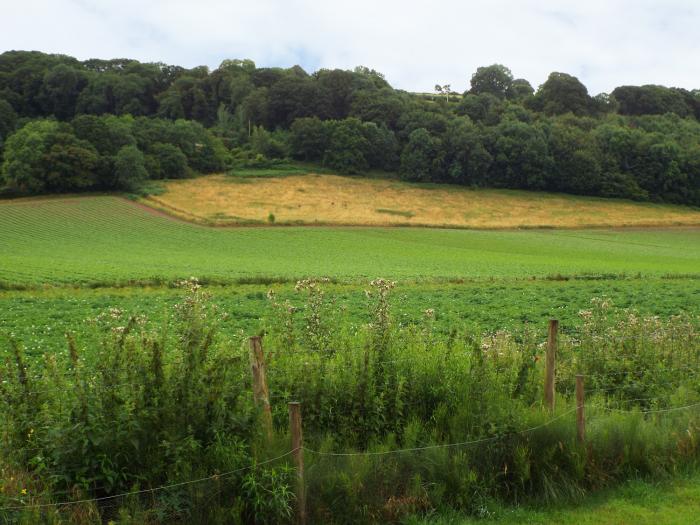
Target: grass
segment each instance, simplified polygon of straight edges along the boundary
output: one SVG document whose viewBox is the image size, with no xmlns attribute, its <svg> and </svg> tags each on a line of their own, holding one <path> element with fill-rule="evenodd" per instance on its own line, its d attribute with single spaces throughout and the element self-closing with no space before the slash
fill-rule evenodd
<svg viewBox="0 0 700 525">
<path fill-rule="evenodd" d="M 697 275 L 700 267 L 700 229 L 653 230 L 574 230 L 482 231 L 406 228 L 352 228 L 264 227 L 229 229 L 209 228 L 167 218 L 119 197 L 96 196 L 81 198 L 16 200 L 0 202 L 0 279 L 4 287 L 38 285 L 77 285 L 128 284 L 135 281 L 164 282 L 194 276 L 221 283 L 233 283 L 241 279 L 294 279 L 305 276 L 327 275 L 342 280 L 359 280 L 381 276 L 405 280 L 520 278 L 555 276 L 626 275 L 661 276 L 665 274 Z"/>
<path fill-rule="evenodd" d="M 554 508 L 519 508 L 515 509 L 499 508 L 491 519 L 478 519 L 461 517 L 456 515 L 427 520 L 408 520 L 409 525 L 546 525 L 567 525 L 573 523 L 584 525 L 691 525 L 697 524 L 697 517 L 700 510 L 700 474 L 695 474 L 670 481 L 655 483 L 638 480 L 631 481 L 620 487 L 589 497 L 582 503 Z"/>
<path fill-rule="evenodd" d="M 287 171 L 276 169 L 262 170 L 248 169 L 236 171 L 236 176 L 215 175 L 165 183 L 166 190 L 156 196 L 147 197 L 143 202 L 183 218 L 204 224 L 221 225 L 239 224 L 243 221 L 264 221 L 269 213 L 274 213 L 279 224 L 311 224 L 379 226 L 404 225 L 469 228 L 560 228 L 640 226 L 700 225 L 700 210 L 678 206 L 512 190 L 470 189 L 459 186 L 428 184 L 412 184 L 384 178 L 341 177 L 336 175 L 304 174 L 304 168 L 296 167 Z"/>
</svg>

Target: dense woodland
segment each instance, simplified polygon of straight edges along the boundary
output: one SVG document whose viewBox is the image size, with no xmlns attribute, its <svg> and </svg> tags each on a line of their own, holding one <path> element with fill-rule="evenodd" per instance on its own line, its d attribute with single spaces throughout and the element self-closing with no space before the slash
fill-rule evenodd
<svg viewBox="0 0 700 525">
<path fill-rule="evenodd" d="M 321 69 L 311 75 L 298 66 L 287 68 L 259 68 L 250 60 L 225 60 L 214 72 L 203 66 L 190 69 L 158 63 L 143 63 L 128 59 L 80 61 L 68 56 L 10 50 L 0 55 L 0 152 L 2 163 L 0 183 L 7 193 L 19 194 L 95 190 L 135 190 L 147 179 L 175 178 L 224 170 L 243 165 L 266 165 L 288 158 L 319 163 L 337 172 L 356 174 L 375 169 L 398 172 L 404 180 L 454 183 L 470 186 L 516 188 L 700 205 L 700 91 L 658 86 L 620 86 L 608 94 L 591 95 L 577 77 L 555 72 L 536 90 L 501 64 L 478 68 L 463 95 L 443 89 L 433 97 L 393 89 L 380 73 L 360 66 L 353 71 Z"/>
</svg>

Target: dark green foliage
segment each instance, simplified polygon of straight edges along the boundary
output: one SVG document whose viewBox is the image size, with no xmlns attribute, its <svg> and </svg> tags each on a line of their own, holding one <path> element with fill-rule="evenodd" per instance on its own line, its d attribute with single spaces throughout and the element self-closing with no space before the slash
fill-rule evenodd
<svg viewBox="0 0 700 525">
<path fill-rule="evenodd" d="M 402 153 L 401 158 L 401 170 L 402 178 L 411 181 L 431 181 L 436 168 L 434 160 L 437 156 L 440 146 L 439 139 L 432 136 L 429 131 L 424 128 L 418 128 L 409 135 L 409 140 Z"/>
<path fill-rule="evenodd" d="M 59 127 L 58 122 L 45 120 L 37 120 L 29 123 L 8 138 L 4 148 L 4 159 L 2 167 L 2 174 L 4 182 L 7 186 L 21 192 L 40 193 L 47 190 L 47 176 L 43 161 L 44 155 L 48 152 L 52 138 L 58 131 Z"/>
<path fill-rule="evenodd" d="M 112 182 L 113 187 L 119 189 L 132 190 L 137 188 L 149 176 L 145 164 L 145 158 L 142 152 L 134 146 L 125 146 L 118 151 L 115 158 L 114 167 L 114 178 Z"/>
<path fill-rule="evenodd" d="M 325 165 L 342 173 L 353 174 L 361 173 L 369 168 L 369 163 L 366 157 L 370 149 L 370 144 L 363 132 L 363 125 L 361 121 L 352 118 L 344 120 L 331 122 L 329 126 L 329 137 L 328 146 L 324 154 L 323 161 Z"/>
<path fill-rule="evenodd" d="M 17 119 L 17 115 L 10 103 L 0 97 L 0 150 L 1 152 L 2 145 L 6 139 L 15 129 Z"/>
<path fill-rule="evenodd" d="M 457 109 L 458 114 L 465 115 L 475 122 L 481 122 L 487 125 L 494 125 L 499 122 L 501 113 L 503 109 L 503 105 L 500 99 L 491 93 L 483 93 L 478 95 L 469 94 L 465 94 L 459 102 Z"/>
<path fill-rule="evenodd" d="M 643 86 L 622 86 L 615 88 L 612 94 L 619 107 L 619 113 L 625 115 L 640 115 L 674 113 L 682 117 L 691 116 L 698 116 L 696 110 L 699 104 L 697 97 L 684 90 L 655 85 L 645 85 Z"/>
<path fill-rule="evenodd" d="M 361 66 L 352 70 L 322 69 L 310 75 L 299 66 L 288 68 L 258 68 L 251 60 L 225 60 L 213 72 L 203 66 L 190 69 L 127 59 L 79 61 L 71 57 L 33 52 L 12 51 L 0 54 L 0 152 L 12 133 L 29 119 L 48 117 L 70 122 L 76 137 L 91 143 L 99 155 L 92 176 L 81 175 L 65 186 L 73 189 L 113 189 L 115 156 L 122 147 L 135 144 L 145 155 L 150 177 L 181 177 L 183 172 L 214 173 L 241 162 L 262 165 L 287 158 L 317 162 L 343 173 L 361 173 L 369 169 L 401 170 L 405 179 L 525 189 L 543 189 L 572 193 L 700 205 L 700 152 L 700 92 L 654 85 L 617 87 L 612 93 L 592 96 L 575 76 L 553 72 L 535 93 L 527 79 L 514 79 L 510 70 L 499 63 L 476 69 L 469 89 L 460 99 L 438 102 L 391 88 L 380 73 Z M 44 185 L 17 182 L 23 177 L 15 164 L 9 192 L 56 191 Z M 423 145 L 411 134 L 420 129 L 427 131 Z M 186 168 L 176 151 L 159 143 L 178 148 L 186 158 Z"/>
<path fill-rule="evenodd" d="M 99 159 L 96 149 L 87 141 L 78 139 L 72 134 L 67 132 L 58 132 L 51 137 L 41 161 L 41 167 L 45 173 L 45 186 L 43 190 L 57 192 L 82 190 L 95 186 Z"/>
<path fill-rule="evenodd" d="M 39 96 L 43 110 L 48 114 L 54 114 L 56 118 L 64 120 L 72 118 L 75 113 L 77 100 L 80 93 L 87 84 L 87 74 L 81 70 L 61 64 L 59 64 L 45 74 Z"/>
<path fill-rule="evenodd" d="M 489 141 L 489 150 L 493 158 L 491 177 L 491 183 L 503 187 L 531 189 L 546 189 L 548 184 L 552 162 L 546 137 L 542 129 L 538 126 L 512 120 L 505 120 L 492 130 L 492 134 Z"/>
<path fill-rule="evenodd" d="M 547 80 L 539 89 L 535 95 L 529 102 L 531 107 L 548 115 L 557 115 L 571 112 L 577 115 L 586 115 L 591 113 L 593 106 L 593 102 L 586 88 L 576 77 L 563 73 L 554 72 L 550 74 Z"/>
<path fill-rule="evenodd" d="M 513 76 L 510 70 L 505 66 L 498 64 L 494 64 L 490 66 L 477 68 L 476 72 L 471 76 L 471 86 L 470 93 L 476 95 L 482 94 L 486 93 L 500 98 L 504 98 L 509 95 L 513 82 Z"/>
<path fill-rule="evenodd" d="M 298 159 L 307 161 L 312 160 L 318 160 L 322 159 L 328 145 L 328 134 L 326 130 L 328 125 L 316 117 L 310 118 L 303 118 L 295 120 L 291 126 L 290 145 L 293 156 Z"/>
<path fill-rule="evenodd" d="M 486 185 L 488 181 L 488 171 L 493 160 L 491 155 L 484 146 L 483 139 L 478 130 L 468 119 L 461 119 L 451 122 L 443 136 L 440 160 L 440 168 L 442 172 L 442 179 L 446 181 L 460 184 L 479 185 Z"/>
<path fill-rule="evenodd" d="M 171 144 L 155 143 L 150 148 L 146 156 L 146 163 L 148 167 L 148 172 L 151 179 L 164 179 L 183 178 L 187 176 L 187 159 L 178 147 Z"/>
<path fill-rule="evenodd" d="M 63 192 L 81 190 L 92 187 L 96 182 L 99 157 L 94 147 L 87 141 L 76 138 L 71 132 L 70 126 L 61 125 L 54 121 L 33 121 L 9 138 L 5 148 L 5 159 L 2 170 L 3 178 L 8 186 L 21 193 Z"/>
<path fill-rule="evenodd" d="M 563 121 L 559 120 L 554 122 L 548 131 L 550 152 L 553 159 L 551 183 L 548 189 L 555 191 L 581 194 L 596 195 L 600 194 L 602 186 L 602 175 L 601 152 L 594 136 L 581 127 L 574 125 L 568 125 Z"/>
</svg>

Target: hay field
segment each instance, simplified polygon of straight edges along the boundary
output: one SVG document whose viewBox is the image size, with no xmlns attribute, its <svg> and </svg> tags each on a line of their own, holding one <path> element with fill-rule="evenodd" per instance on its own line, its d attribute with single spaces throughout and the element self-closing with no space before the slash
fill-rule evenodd
<svg viewBox="0 0 700 525">
<path fill-rule="evenodd" d="M 165 182 L 166 190 L 163 194 L 146 198 L 144 203 L 190 221 L 221 226 L 239 224 L 269 223 L 273 214 L 275 224 L 314 224 L 384 226 L 404 225 L 471 228 L 566 228 L 589 227 L 700 225 L 700 211 L 686 207 L 567 195 L 509 190 L 475 190 L 457 186 L 413 184 L 392 180 L 310 174 L 281 177 L 242 177 L 219 175 Z"/>
</svg>

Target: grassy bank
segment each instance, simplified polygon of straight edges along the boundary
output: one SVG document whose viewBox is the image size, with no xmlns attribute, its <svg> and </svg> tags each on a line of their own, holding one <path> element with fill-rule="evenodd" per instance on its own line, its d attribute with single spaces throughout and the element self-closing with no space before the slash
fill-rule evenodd
<svg viewBox="0 0 700 525">
<path fill-rule="evenodd" d="M 593 495 L 576 504 L 562 505 L 553 507 L 507 508 L 493 506 L 487 518 L 470 518 L 455 513 L 431 519 L 416 518 L 407 520 L 406 525 L 568 525 L 572 523 L 583 525 L 694 525 L 697 521 L 697 516 L 700 511 L 700 474 L 693 472 L 670 481 L 654 482 L 639 480 L 632 481 L 612 490 Z"/>
<path fill-rule="evenodd" d="M 653 204 L 619 200 L 512 190 L 472 189 L 452 185 L 406 183 L 397 180 L 312 174 L 289 174 L 283 170 L 278 173 L 260 170 L 262 175 L 257 175 L 254 170 L 237 173 L 230 175 L 215 175 L 186 180 L 169 181 L 165 185 L 165 191 L 142 202 L 189 220 L 210 225 L 267 224 L 273 216 L 275 224 L 311 224 L 379 226 L 406 225 L 463 228 L 570 228 L 595 227 L 700 225 L 700 211 L 680 206 Z"/>
</svg>

